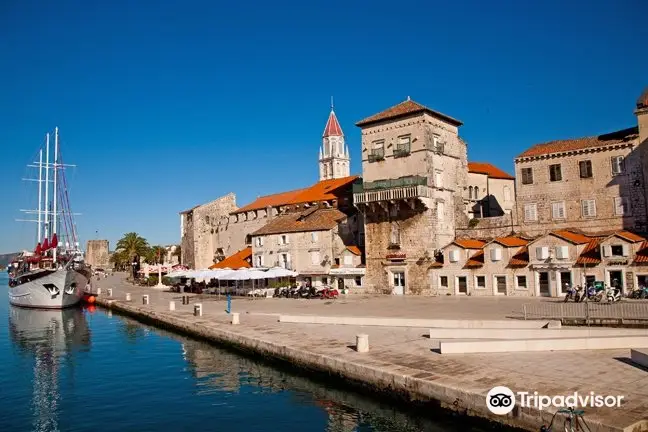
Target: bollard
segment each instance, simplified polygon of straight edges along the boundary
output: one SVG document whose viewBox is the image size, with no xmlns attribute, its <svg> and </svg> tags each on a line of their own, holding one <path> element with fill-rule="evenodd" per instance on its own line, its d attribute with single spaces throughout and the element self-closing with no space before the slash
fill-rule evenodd
<svg viewBox="0 0 648 432">
<path fill-rule="evenodd" d="M 240 324 L 239 313 L 232 313 L 232 325 L 236 325 Z"/>
<path fill-rule="evenodd" d="M 96 295 L 99 296 L 101 293 L 101 289 L 99 286 L 96 291 Z"/>
<path fill-rule="evenodd" d="M 229 293 L 227 295 L 227 306 L 226 313 L 229 314 L 231 313 L 231 297 Z"/>
<path fill-rule="evenodd" d="M 149 295 L 143 295 L 142 298 L 142 302 L 144 305 L 148 305 L 149 303 Z"/>
<path fill-rule="evenodd" d="M 107 288 L 107 293 L 108 297 L 112 297 L 113 293 L 113 291 L 110 287 L 108 290 Z"/>
<path fill-rule="evenodd" d="M 131 295 L 130 293 L 126 293 L 126 301 L 131 301 Z"/>
<path fill-rule="evenodd" d="M 184 305 L 188 305 L 189 303 L 189 296 L 182 296 L 182 304 Z"/>
<path fill-rule="evenodd" d="M 202 304 L 200 303 L 198 303 L 194 305 L 194 316 L 202 316 Z"/>
<path fill-rule="evenodd" d="M 169 304 L 169 309 L 170 311 L 174 311 L 175 309 L 175 301 L 170 301 Z"/>
<path fill-rule="evenodd" d="M 360 334 L 356 336 L 356 351 L 360 353 L 364 353 L 369 351 L 369 346 L 368 335 L 366 334 Z"/>
</svg>

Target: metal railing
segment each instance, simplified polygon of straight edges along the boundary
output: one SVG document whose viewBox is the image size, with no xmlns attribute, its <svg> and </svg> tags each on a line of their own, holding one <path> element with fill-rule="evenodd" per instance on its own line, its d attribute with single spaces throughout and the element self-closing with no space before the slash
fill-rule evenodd
<svg viewBox="0 0 648 432">
<path fill-rule="evenodd" d="M 429 198 L 431 195 L 430 189 L 426 186 L 413 186 L 409 187 L 405 187 L 394 189 L 371 191 L 367 191 L 363 193 L 354 193 L 354 203 L 359 204 L 373 202 L 397 200 L 412 198 Z"/>
<path fill-rule="evenodd" d="M 598 302 L 584 302 L 580 303 L 566 302 L 556 302 L 541 301 L 537 302 L 524 304 L 521 312 L 524 319 L 551 319 L 588 323 L 600 323 L 606 321 L 614 321 L 620 323 L 627 322 L 635 322 L 648 324 L 648 302 L 640 301 L 622 301 L 618 303 Z"/>
<path fill-rule="evenodd" d="M 405 176 L 394 179 L 386 179 L 358 184 L 353 184 L 353 193 L 361 193 L 371 191 L 385 190 L 399 188 L 421 185 L 422 186 L 428 186 L 428 181 L 427 177 L 421 176 Z"/>
</svg>

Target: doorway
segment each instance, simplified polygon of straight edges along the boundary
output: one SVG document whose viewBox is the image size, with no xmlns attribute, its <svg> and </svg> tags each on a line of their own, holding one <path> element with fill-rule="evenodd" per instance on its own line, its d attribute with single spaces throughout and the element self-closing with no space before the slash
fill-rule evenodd
<svg viewBox="0 0 648 432">
<path fill-rule="evenodd" d="M 570 288 L 572 285 L 572 277 L 571 272 L 567 271 L 564 271 L 560 272 L 560 285 L 558 290 L 558 294 L 566 294 L 566 289 L 565 284 L 569 284 Z"/>
<path fill-rule="evenodd" d="M 393 288 L 392 293 L 395 295 L 404 295 L 405 283 L 405 273 L 401 271 L 399 272 L 394 272 L 393 275 Z"/>
<path fill-rule="evenodd" d="M 458 293 L 461 294 L 467 295 L 468 291 L 467 284 L 467 277 L 465 276 L 459 276 L 458 275 L 457 280 Z"/>
<path fill-rule="evenodd" d="M 619 270 L 615 270 L 613 271 L 609 271 L 609 286 L 612 287 L 618 287 L 623 295 L 624 291 L 623 274 L 623 272 Z"/>
<path fill-rule="evenodd" d="M 540 296 L 545 296 L 549 297 L 551 295 L 550 291 L 549 278 L 549 273 L 547 272 L 540 272 L 538 273 L 539 281 L 539 292 Z"/>
<path fill-rule="evenodd" d="M 338 288 L 337 288 L 339 292 L 342 292 L 344 290 L 345 286 L 345 282 L 343 278 L 338 278 L 337 281 Z"/>
<path fill-rule="evenodd" d="M 507 293 L 506 280 L 506 276 L 495 276 L 495 284 L 496 290 L 495 294 L 500 295 L 506 295 Z"/>
</svg>

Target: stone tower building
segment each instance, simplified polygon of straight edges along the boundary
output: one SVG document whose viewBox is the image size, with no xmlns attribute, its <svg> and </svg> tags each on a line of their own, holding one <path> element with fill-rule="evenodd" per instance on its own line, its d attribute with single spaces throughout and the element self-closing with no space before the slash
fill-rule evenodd
<svg viewBox="0 0 648 432">
<path fill-rule="evenodd" d="M 320 172 L 319 181 L 325 180 L 350 177 L 350 159 L 348 147 L 345 144 L 344 135 L 338 121 L 332 106 L 331 111 L 323 134 L 322 143 L 319 154 L 319 168 Z"/>
<path fill-rule="evenodd" d="M 86 251 L 85 262 L 90 265 L 94 268 L 103 268 L 105 269 L 109 267 L 109 244 L 108 240 L 88 240 L 87 245 Z"/>
<path fill-rule="evenodd" d="M 460 121 L 408 99 L 404 102 L 356 123 L 362 129 L 363 183 L 354 188 L 354 201 L 365 217 L 366 259 L 367 271 L 365 281 L 368 288 L 398 295 L 428 293 L 430 288 L 431 266 L 438 251 L 454 239 L 456 226 L 466 218 L 463 195 L 467 179 L 467 150 L 465 142 L 459 138 Z"/>
</svg>

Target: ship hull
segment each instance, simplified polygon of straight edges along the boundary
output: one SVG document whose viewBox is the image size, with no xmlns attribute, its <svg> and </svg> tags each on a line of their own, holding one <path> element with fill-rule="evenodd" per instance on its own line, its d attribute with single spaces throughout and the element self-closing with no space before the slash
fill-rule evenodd
<svg viewBox="0 0 648 432">
<path fill-rule="evenodd" d="M 85 272 L 72 269 L 58 269 L 60 270 L 47 271 L 33 274 L 33 279 L 9 288 L 9 301 L 11 305 L 23 307 L 46 309 L 61 309 L 78 305 L 83 297 L 85 288 L 90 277 Z"/>
</svg>

